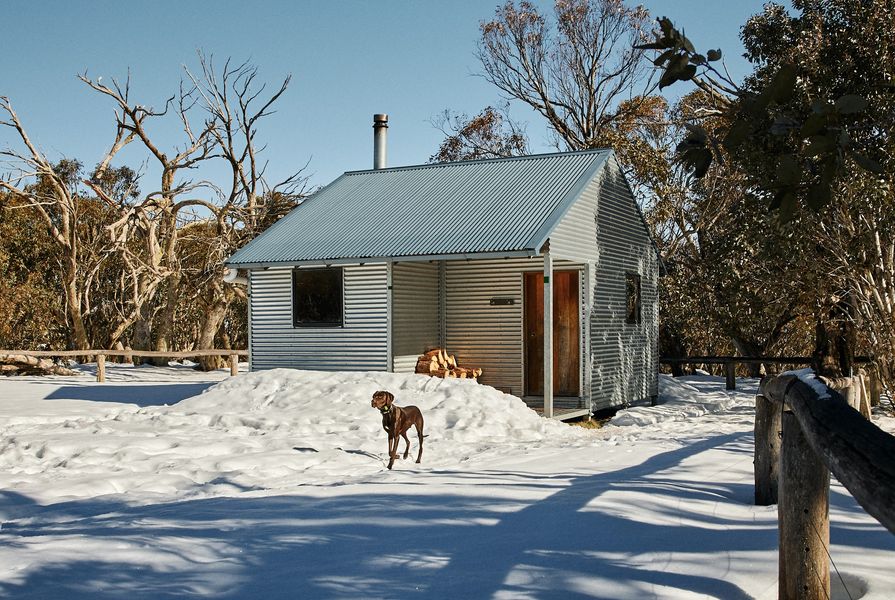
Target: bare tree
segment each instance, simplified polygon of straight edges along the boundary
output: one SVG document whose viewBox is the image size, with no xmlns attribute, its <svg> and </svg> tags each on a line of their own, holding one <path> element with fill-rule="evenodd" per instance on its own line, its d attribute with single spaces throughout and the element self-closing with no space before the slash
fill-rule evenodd
<svg viewBox="0 0 895 600">
<path fill-rule="evenodd" d="M 193 193 L 209 187 L 206 183 L 177 178 L 181 172 L 188 173 L 214 156 L 215 141 L 210 120 L 204 120 L 200 129 L 194 129 L 190 117 L 198 99 L 196 87 L 182 84 L 178 94 L 168 99 L 162 111 L 130 101 L 130 75 L 122 84 L 115 79 L 109 84 L 89 78 L 85 72 L 78 78 L 96 91 L 112 99 L 116 106 L 115 115 L 119 137 L 140 142 L 161 170 L 159 187 L 128 207 L 120 218 L 109 227 L 110 237 L 115 240 L 127 266 L 133 294 L 134 345 L 139 348 L 152 348 L 159 351 L 170 350 L 176 312 L 179 303 L 182 274 L 181 262 L 178 252 L 178 240 L 182 212 L 197 207 L 214 210 L 214 204 Z M 175 113 L 180 122 L 185 141 L 182 146 L 167 153 L 150 137 L 146 121 L 166 116 L 170 111 Z M 95 176 L 88 183 L 96 193 L 109 202 L 114 201 L 101 184 L 108 161 L 103 161 L 98 167 Z M 158 315 L 154 314 L 154 300 L 160 288 L 165 290 L 164 302 L 159 303 Z"/>
<path fill-rule="evenodd" d="M 604 135 L 613 123 L 639 109 L 637 98 L 646 98 L 651 87 L 649 66 L 642 51 L 633 47 L 646 39 L 648 12 L 641 7 L 630 8 L 621 0 L 556 0 L 554 8 L 554 20 L 552 24 L 529 2 L 524 0 L 517 6 L 510 0 L 497 10 L 494 19 L 481 24 L 481 37 L 477 55 L 483 66 L 483 76 L 511 98 L 524 102 L 544 117 L 557 136 L 556 145 L 572 150 L 605 146 Z"/>
<path fill-rule="evenodd" d="M 446 136 L 437 153 L 430 158 L 430 162 L 448 162 L 524 155 L 529 153 L 527 137 L 524 128 L 508 116 L 508 104 L 500 108 L 487 107 L 474 117 L 446 110 L 429 122 Z"/>
<path fill-rule="evenodd" d="M 8 98 L 0 96 L 0 108 L 7 116 L 0 124 L 14 130 L 24 149 L 20 151 L 9 148 L 0 151 L 0 156 L 6 157 L 8 169 L 6 178 L 0 179 L 0 187 L 20 201 L 19 206 L 32 210 L 41 218 L 61 253 L 60 269 L 67 314 L 71 327 L 71 344 L 77 349 L 91 348 L 91 341 L 85 322 L 85 315 L 90 309 L 89 291 L 91 287 L 91 279 L 108 253 L 108 247 L 90 248 L 83 244 L 79 222 L 86 213 L 88 200 L 79 192 L 80 162 L 66 159 L 53 163 L 31 139 Z M 133 139 L 126 130 L 119 129 L 111 147 L 101 162 L 107 166 L 120 149 Z"/>
<path fill-rule="evenodd" d="M 208 244 L 198 299 L 205 306 L 196 342 L 198 348 L 212 348 L 231 304 L 238 297 L 245 298 L 245 291 L 240 287 L 223 281 L 223 261 L 243 244 L 280 218 L 304 196 L 307 181 L 302 167 L 279 183 L 271 185 L 265 176 L 268 164 L 259 158 L 265 147 L 255 144 L 257 128 L 262 119 L 272 114 L 272 107 L 287 89 L 291 79 L 289 75 L 268 95 L 264 95 L 266 84 L 256 85 L 258 68 L 246 62 L 234 65 L 228 59 L 218 72 L 212 58 L 199 53 L 200 73 L 186 71 L 209 118 L 209 132 L 215 142 L 215 152 L 228 166 L 231 174 L 229 187 L 216 186 L 217 202 L 212 210 L 213 217 L 208 224 L 213 226 L 213 235 L 205 237 Z M 202 365 L 207 368 L 217 364 L 218 358 L 209 356 Z"/>
</svg>

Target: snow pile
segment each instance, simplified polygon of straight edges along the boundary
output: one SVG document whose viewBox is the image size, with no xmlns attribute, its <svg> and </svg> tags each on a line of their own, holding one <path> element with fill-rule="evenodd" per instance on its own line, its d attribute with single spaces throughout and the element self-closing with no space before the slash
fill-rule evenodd
<svg viewBox="0 0 895 600">
<path fill-rule="evenodd" d="M 398 406 L 417 405 L 424 413 L 426 438 L 421 466 L 413 464 L 418 448 L 414 430 L 410 431 L 411 460 L 397 462 L 395 469 L 425 469 L 453 467 L 476 456 L 512 453 L 520 446 L 548 443 L 554 447 L 595 443 L 597 434 L 540 417 L 517 398 L 467 380 L 446 380 L 417 375 L 362 372 L 329 373 L 281 369 L 233 377 L 173 406 L 127 407 L 97 412 L 94 416 L 36 416 L 11 419 L 0 426 L 0 488 L 15 488 L 49 501 L 109 494 L 199 496 L 231 494 L 236 492 L 338 482 L 370 476 L 385 470 L 387 441 L 379 412 L 369 405 L 373 392 L 382 389 L 393 392 Z"/>
<path fill-rule="evenodd" d="M 201 395 L 181 402 L 171 410 L 189 415 L 211 415 L 213 425 L 244 426 L 266 431 L 287 429 L 299 438 L 322 435 L 319 442 L 323 447 L 353 443 L 363 445 L 371 441 L 381 445 L 384 438 L 379 414 L 370 404 L 373 393 L 380 389 L 395 394 L 395 405 L 417 405 L 425 418 L 425 432 L 444 440 L 470 442 L 511 440 L 528 442 L 552 438 L 578 440 L 587 435 L 558 422 L 542 419 L 518 398 L 469 380 L 436 378 L 420 375 L 367 372 L 321 372 L 278 369 L 250 374 L 222 382 Z"/>
<path fill-rule="evenodd" d="M 228 597 L 294 598 L 528 598 L 775 598 L 777 577 L 777 508 L 752 506 L 753 401 L 757 380 L 739 380 L 733 392 L 718 377 L 661 378 L 660 405 L 622 411 L 614 421 L 652 424 L 587 430 L 540 418 L 518 399 L 467 381 L 381 373 L 316 373 L 284 370 L 242 375 L 210 387 L 227 374 L 196 374 L 183 369 L 108 367 L 106 384 L 68 377 L 0 379 L 0 597 L 53 599 Z M 845 585 L 834 584 L 833 598 L 891 599 L 895 583 L 895 539 L 858 506 L 840 484 L 831 482 L 831 553 Z M 379 388 L 394 392 L 399 405 L 417 404 L 425 414 L 427 437 L 421 466 L 407 459 L 386 472 L 386 437 L 369 399 Z M 895 421 L 874 420 L 894 432 Z"/>
<path fill-rule="evenodd" d="M 696 382 L 705 382 L 714 379 L 702 376 L 675 378 L 669 375 L 659 374 L 659 395 L 656 406 L 633 407 L 618 413 L 610 422 L 613 425 L 623 427 L 652 425 L 670 421 L 675 422 L 727 411 L 744 401 L 742 394 L 716 390 L 710 393 L 696 386 Z"/>
</svg>

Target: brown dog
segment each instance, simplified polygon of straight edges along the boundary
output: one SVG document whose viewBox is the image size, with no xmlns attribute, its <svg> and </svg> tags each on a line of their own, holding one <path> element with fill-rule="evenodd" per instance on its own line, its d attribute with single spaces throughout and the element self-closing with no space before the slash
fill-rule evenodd
<svg viewBox="0 0 895 600">
<path fill-rule="evenodd" d="M 407 459 L 409 452 L 409 440 L 406 434 L 411 425 L 415 426 L 419 441 L 419 451 L 416 463 L 421 463 L 423 440 L 423 417 L 418 407 L 414 406 L 401 407 L 394 405 L 394 396 L 386 391 L 378 391 L 373 394 L 371 405 L 382 413 L 382 425 L 388 436 L 388 446 L 389 458 L 388 469 L 392 469 L 394 461 L 397 457 L 397 453 L 399 442 L 399 436 L 403 437 L 406 443 L 403 459 Z"/>
</svg>

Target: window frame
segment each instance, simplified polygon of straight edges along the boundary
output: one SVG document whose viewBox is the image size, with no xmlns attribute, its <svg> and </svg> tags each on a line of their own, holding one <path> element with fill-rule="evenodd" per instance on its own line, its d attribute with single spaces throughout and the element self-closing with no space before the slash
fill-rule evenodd
<svg viewBox="0 0 895 600">
<path fill-rule="evenodd" d="M 344 268 L 337 266 L 325 266 L 321 267 L 295 267 L 292 269 L 290 295 L 291 299 L 292 324 L 293 328 L 300 329 L 311 329 L 315 328 L 328 329 L 344 328 L 345 324 L 345 295 Z M 334 321 L 304 321 L 300 322 L 298 319 L 298 306 L 296 302 L 297 276 L 301 273 L 315 272 L 316 271 L 336 271 L 338 275 L 339 307 L 338 312 L 339 318 L 338 322 Z"/>
<path fill-rule="evenodd" d="M 640 325 L 642 322 L 642 279 L 640 274 L 635 272 L 625 271 L 625 323 L 629 325 Z M 635 314 L 632 315 L 632 294 L 634 304 L 633 308 Z"/>
</svg>

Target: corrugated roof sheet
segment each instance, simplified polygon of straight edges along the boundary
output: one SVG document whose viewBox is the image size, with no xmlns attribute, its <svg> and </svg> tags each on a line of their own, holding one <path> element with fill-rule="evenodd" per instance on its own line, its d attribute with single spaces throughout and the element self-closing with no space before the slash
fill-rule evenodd
<svg viewBox="0 0 895 600">
<path fill-rule="evenodd" d="M 366 171 L 347 172 L 307 200 L 228 259 L 230 266 L 248 266 L 391 258 L 450 257 L 476 254 L 507 255 L 534 254 L 586 185 L 610 156 L 611 150 L 585 151 L 499 159 L 444 163 Z"/>
</svg>

